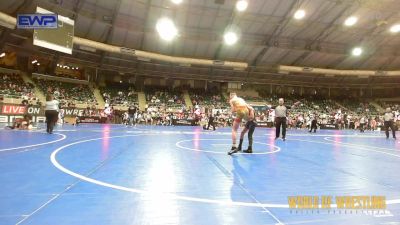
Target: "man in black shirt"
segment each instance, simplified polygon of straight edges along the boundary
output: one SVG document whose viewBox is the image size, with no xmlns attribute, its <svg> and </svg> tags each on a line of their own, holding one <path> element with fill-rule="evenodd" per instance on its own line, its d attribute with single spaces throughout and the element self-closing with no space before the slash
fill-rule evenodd
<svg viewBox="0 0 400 225">
<path fill-rule="evenodd" d="M 127 122 L 131 125 L 135 125 L 135 115 L 137 110 L 136 106 L 132 105 L 128 108 L 128 113 L 129 117 L 128 121 L 130 122 Z"/>
<path fill-rule="evenodd" d="M 210 126 L 212 126 L 214 131 L 216 130 L 215 128 L 214 117 L 212 113 L 212 112 L 209 114 L 208 123 L 206 130 L 209 130 Z"/>
<path fill-rule="evenodd" d="M 316 133 L 317 127 L 317 115 L 315 114 L 311 116 L 313 117 L 312 118 L 309 132 L 311 133 L 312 131 L 313 129 L 315 134 Z"/>
</svg>

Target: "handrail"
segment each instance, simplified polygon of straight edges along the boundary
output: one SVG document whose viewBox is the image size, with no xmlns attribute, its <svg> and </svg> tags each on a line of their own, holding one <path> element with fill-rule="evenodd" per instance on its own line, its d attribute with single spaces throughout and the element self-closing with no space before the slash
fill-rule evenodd
<svg viewBox="0 0 400 225">
<path fill-rule="evenodd" d="M 291 66 L 281 65 L 277 68 L 279 72 L 287 72 L 308 73 L 312 74 L 331 75 L 352 76 L 367 76 L 365 77 L 372 76 L 400 76 L 400 71 L 386 71 L 376 70 L 378 71 L 370 70 L 345 70 L 327 69 L 321 68 L 305 67 Z"/>
<path fill-rule="evenodd" d="M 48 75 L 37 73 L 32 73 L 32 77 L 35 78 L 42 78 L 48 80 L 52 80 L 65 82 L 72 83 L 83 84 L 88 85 L 90 81 L 74 79 L 61 77 L 60 77 Z"/>
</svg>

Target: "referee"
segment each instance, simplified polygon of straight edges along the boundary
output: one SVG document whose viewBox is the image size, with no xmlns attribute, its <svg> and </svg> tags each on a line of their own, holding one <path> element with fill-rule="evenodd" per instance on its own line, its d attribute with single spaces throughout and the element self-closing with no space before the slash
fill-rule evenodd
<svg viewBox="0 0 400 225">
<path fill-rule="evenodd" d="M 283 98 L 279 98 L 279 105 L 277 106 L 272 106 L 271 109 L 275 109 L 275 117 L 276 135 L 275 140 L 279 138 L 281 126 L 282 126 L 282 138 L 284 142 L 285 140 L 286 135 L 287 117 L 287 110 L 293 108 L 299 104 L 300 104 L 300 102 L 296 102 L 293 106 L 286 106 L 282 104 L 284 104 L 284 100 Z"/>
<path fill-rule="evenodd" d="M 316 133 L 318 121 L 317 120 L 317 115 L 315 114 L 311 116 L 313 117 L 312 118 L 309 132 L 311 133 L 312 131 L 313 129 L 315 134 Z"/>
<path fill-rule="evenodd" d="M 128 124 L 131 126 L 136 125 L 135 122 L 136 122 L 135 119 L 135 115 L 137 111 L 137 109 L 135 105 L 131 105 L 128 109 Z"/>
<path fill-rule="evenodd" d="M 392 135 L 394 139 L 396 139 L 394 121 L 394 113 L 390 110 L 392 109 L 388 107 L 387 109 L 386 107 L 386 113 L 384 115 L 384 124 L 386 137 L 388 140 L 389 136 L 389 127 L 390 127 L 392 131 Z"/>
<path fill-rule="evenodd" d="M 208 124 L 203 126 L 204 131 L 205 130 L 209 130 L 210 126 L 212 126 L 214 131 L 216 130 L 215 127 L 215 121 L 214 123 L 215 118 L 216 117 L 214 117 L 212 112 L 210 112 L 209 115 L 208 120 Z"/>
</svg>

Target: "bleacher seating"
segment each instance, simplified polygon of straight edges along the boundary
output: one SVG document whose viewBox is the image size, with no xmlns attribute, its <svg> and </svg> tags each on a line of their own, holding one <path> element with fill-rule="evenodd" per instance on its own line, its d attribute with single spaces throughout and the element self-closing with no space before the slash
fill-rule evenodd
<svg viewBox="0 0 400 225">
<path fill-rule="evenodd" d="M 182 108 L 183 105 L 185 105 L 185 100 L 184 102 L 183 97 L 182 90 L 178 89 L 170 90 L 166 88 L 162 87 L 150 87 L 146 86 L 145 89 L 146 100 L 148 104 L 149 108 L 155 108 L 162 107 L 174 109 L 178 108 Z"/>
<path fill-rule="evenodd" d="M 384 109 L 388 108 L 389 107 L 393 110 L 400 110 L 400 101 L 389 101 L 391 102 L 385 101 L 377 101 L 378 104 Z"/>
<path fill-rule="evenodd" d="M 23 98 L 33 99 L 35 98 L 34 91 L 33 92 L 34 85 L 30 83 L 25 83 L 22 78 L 18 74 L 0 73 L 0 95 L 10 98 L 20 98 L 25 97 Z"/>
<path fill-rule="evenodd" d="M 248 102 L 265 102 L 265 99 L 261 97 L 244 96 L 243 97 L 242 95 L 243 99 L 244 99 Z"/>
<path fill-rule="evenodd" d="M 362 114 L 370 118 L 376 118 L 381 115 L 372 104 L 368 104 L 368 100 L 362 99 L 348 99 L 344 98 L 332 100 L 323 98 L 322 96 L 297 96 L 292 95 L 284 97 L 285 105 L 291 105 L 300 100 L 300 104 L 288 111 L 288 122 L 290 126 L 296 125 L 299 121 L 310 122 L 310 118 L 317 116 L 321 121 L 337 123 L 343 119 L 346 113 L 353 122 L 357 121 Z M 152 118 L 158 119 L 167 115 L 172 115 L 177 116 L 185 106 L 184 98 L 182 89 L 170 89 L 163 87 L 150 87 L 146 86 L 144 90 L 148 108 Z M 40 78 L 34 78 L 35 83 L 42 90 L 44 94 L 51 93 L 57 96 L 61 100 L 62 104 L 84 104 L 93 106 L 96 102 L 93 92 L 87 85 L 83 84 L 68 83 Z M 215 90 L 189 89 L 188 92 L 191 100 L 195 108 L 200 108 L 204 117 L 205 108 L 220 109 L 225 109 L 219 117 L 228 120 L 232 117 L 230 110 L 228 101 L 220 91 Z M 25 83 L 19 75 L 15 74 L 0 74 L 0 75 L 0 96 L 19 98 L 25 99 L 27 95 L 32 100 L 34 84 Z M 124 86 L 118 85 L 108 85 L 100 89 L 102 95 L 108 104 L 115 106 L 123 106 L 138 105 L 138 96 L 133 87 L 128 86 Z M 272 114 L 267 105 L 277 106 L 280 96 L 261 91 L 259 93 L 260 97 L 240 96 L 256 108 L 256 115 L 257 119 L 265 121 L 274 121 L 270 117 Z M 395 111 L 400 109 L 400 104 L 395 102 L 383 102 L 377 101 L 383 108 L 390 107 Z M 193 118 L 192 114 L 194 110 L 187 109 L 185 115 L 189 118 Z M 36 104 L 33 102 L 29 101 L 29 104 Z M 337 103 L 343 106 L 341 108 Z"/>
<path fill-rule="evenodd" d="M 58 81 L 50 80 L 38 79 L 34 79 L 38 86 L 42 91 L 45 94 L 49 93 L 53 94 L 60 99 L 68 102 L 72 102 L 76 104 L 92 104 L 96 102 L 94 95 L 91 89 L 87 85 L 62 82 Z"/>
<path fill-rule="evenodd" d="M 362 100 L 352 99 L 344 99 L 342 100 L 337 100 L 338 102 L 347 108 L 351 111 L 356 113 L 359 114 L 375 114 L 377 113 L 377 109 L 373 106 Z"/>
<path fill-rule="evenodd" d="M 198 90 L 190 90 L 189 92 L 192 103 L 194 106 L 198 105 L 202 107 L 213 108 L 221 109 L 224 108 L 229 107 L 229 105 L 227 101 L 222 94 L 217 91 L 213 90 L 214 91 L 208 90 L 210 91 Z"/>
<path fill-rule="evenodd" d="M 100 88 L 100 91 L 105 101 L 106 102 L 112 105 L 123 106 L 138 105 L 138 94 L 136 93 L 135 92 L 133 87 L 127 87 L 113 86 L 109 85 L 109 86 Z"/>
</svg>

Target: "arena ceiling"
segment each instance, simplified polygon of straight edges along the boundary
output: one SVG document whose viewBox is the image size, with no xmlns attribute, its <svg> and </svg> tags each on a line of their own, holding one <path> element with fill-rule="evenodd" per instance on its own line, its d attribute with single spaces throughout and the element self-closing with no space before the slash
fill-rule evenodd
<svg viewBox="0 0 400 225">
<path fill-rule="evenodd" d="M 230 71 L 207 68 L 173 68 L 169 65 L 157 62 L 145 62 L 118 54 L 107 53 L 99 51 L 89 52 L 76 47 L 72 58 L 64 54 L 53 56 L 57 59 L 61 58 L 80 59 L 97 64 L 113 66 L 117 68 L 129 68 L 153 71 L 178 71 L 190 74 L 203 74 L 206 80 L 207 74 L 241 76 L 245 74 L 253 73 L 253 78 L 257 78 L 257 72 L 263 73 L 272 72 L 277 65 L 287 65 L 342 69 L 381 70 L 400 70 L 400 33 L 394 34 L 388 31 L 391 26 L 400 22 L 400 4 L 398 0 L 250 0 L 246 12 L 237 12 L 235 8 L 236 0 L 183 0 L 182 4 L 176 5 L 169 0 L 41 0 L 32 1 L 14 0 L 12 1 L 0 1 L 0 11 L 14 16 L 18 13 L 33 12 L 37 5 L 75 20 L 75 36 L 124 47 L 176 56 L 248 62 L 250 67 L 245 71 Z M 160 39 L 155 29 L 157 20 L 162 17 L 169 17 L 174 21 L 179 31 L 179 36 L 173 42 L 166 42 Z M 241 35 L 237 44 L 229 47 L 223 43 L 223 34 L 227 26 L 233 24 L 239 29 Z M 21 46 L 21 36 L 30 36 L 20 31 L 8 31 L 3 29 L 1 41 Z M 350 16 L 358 16 L 358 23 L 351 27 L 343 26 L 344 20 Z M 304 20 L 295 20 L 292 15 L 299 9 L 307 11 Z M 363 54 L 357 58 L 350 53 L 355 46 L 362 46 Z M 269 77 L 263 74 L 264 79 Z"/>
</svg>

